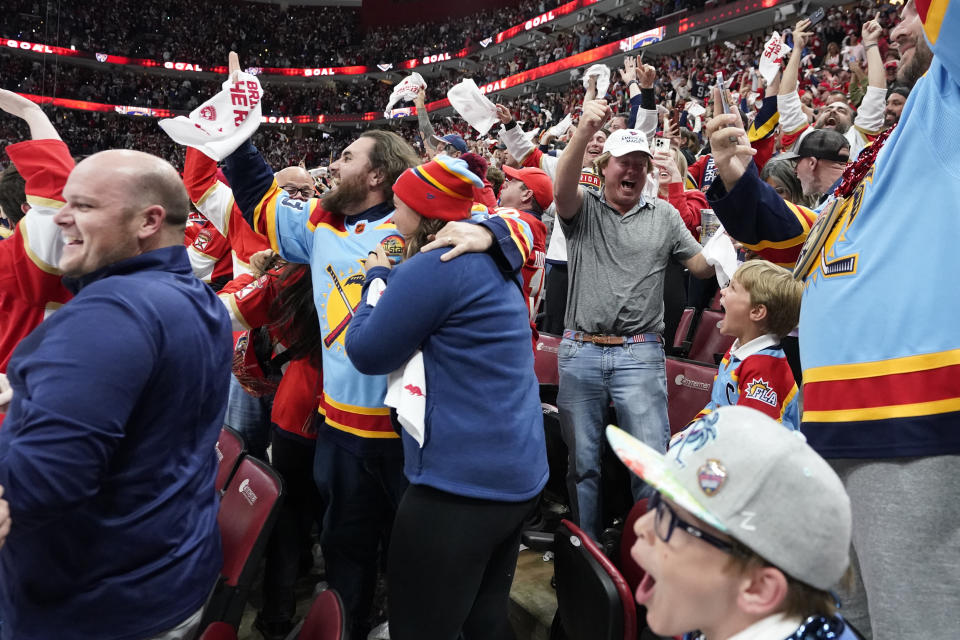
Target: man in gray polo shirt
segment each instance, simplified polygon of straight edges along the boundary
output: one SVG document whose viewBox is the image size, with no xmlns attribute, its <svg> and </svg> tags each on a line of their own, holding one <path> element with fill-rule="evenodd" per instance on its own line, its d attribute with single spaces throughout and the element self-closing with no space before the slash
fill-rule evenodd
<svg viewBox="0 0 960 640">
<path fill-rule="evenodd" d="M 564 337 L 558 353 L 560 374 L 558 404 L 564 438 L 570 451 L 568 480 L 574 517 L 582 528 L 596 539 L 601 531 L 600 470 L 605 415 L 612 400 L 620 427 L 659 451 L 664 452 L 669 436 L 664 352 L 662 343 L 664 270 L 671 256 L 686 266 L 696 277 L 705 278 L 714 274 L 676 209 L 662 199 L 645 200 L 642 194 L 652 158 L 645 134 L 636 130 L 620 130 L 611 134 L 597 163 L 605 183 L 600 194 L 578 187 L 581 153 L 593 135 L 611 116 L 605 100 L 586 101 L 578 127 L 558 165 L 554 185 L 557 214 L 566 236 L 570 278 Z M 640 478 L 632 477 L 633 499 L 640 499 L 648 492 Z"/>
</svg>

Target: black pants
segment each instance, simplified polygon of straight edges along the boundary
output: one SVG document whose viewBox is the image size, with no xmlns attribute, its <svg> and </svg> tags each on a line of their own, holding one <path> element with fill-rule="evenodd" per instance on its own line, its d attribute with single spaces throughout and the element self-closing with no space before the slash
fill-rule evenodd
<svg viewBox="0 0 960 640">
<path fill-rule="evenodd" d="M 314 523 L 322 522 L 324 508 L 313 478 L 313 466 L 315 442 L 275 428 L 273 433 L 272 456 L 272 465 L 283 478 L 285 496 L 267 547 L 263 588 L 263 606 L 261 615 L 265 622 L 291 621 L 295 613 L 296 602 L 294 588 L 301 566 L 313 565 L 311 531 Z"/>
<path fill-rule="evenodd" d="M 541 329 L 545 334 L 562 335 L 564 328 L 564 320 L 567 303 L 568 289 L 568 264 L 552 264 L 545 280 L 545 287 L 544 320 Z"/>
<path fill-rule="evenodd" d="M 462 631 L 464 640 L 507 640 L 515 638 L 507 618 L 510 589 L 515 571 L 523 519 L 537 503 L 537 498 L 518 503 L 474 499 L 451 494 L 421 485 L 411 485 L 406 492 L 397 513 L 390 545 L 388 572 L 389 624 L 391 640 L 456 640 Z"/>
<path fill-rule="evenodd" d="M 407 484 L 402 470 L 403 462 L 399 440 L 396 445 L 397 455 L 359 457 L 336 444 L 322 431 L 317 439 L 314 463 L 314 478 L 320 493 L 327 505 L 321 542 L 326 566 L 326 579 L 330 586 L 338 591 L 343 601 L 352 638 L 365 638 L 375 592 L 381 542 L 386 546 L 396 510 Z"/>
</svg>

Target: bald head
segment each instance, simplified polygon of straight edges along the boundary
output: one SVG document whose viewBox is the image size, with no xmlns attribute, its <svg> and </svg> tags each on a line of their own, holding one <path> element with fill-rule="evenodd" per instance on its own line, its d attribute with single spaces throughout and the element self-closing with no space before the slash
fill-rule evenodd
<svg viewBox="0 0 960 640">
<path fill-rule="evenodd" d="M 74 173 L 87 171 L 116 182 L 126 193 L 126 205 L 132 209 L 141 209 L 158 205 L 164 209 L 164 224 L 175 227 L 185 226 L 190 210 L 190 201 L 180 176 L 174 167 L 166 161 L 154 155 L 134 150 L 107 150 L 90 156 L 76 166 Z"/>
<path fill-rule="evenodd" d="M 292 166 L 282 169 L 274 175 L 278 186 L 286 192 L 292 198 L 305 201 L 315 195 L 315 182 L 309 172 L 303 168 L 298 166 Z"/>
<path fill-rule="evenodd" d="M 178 173 L 165 161 L 145 153 L 127 150 L 112 150 L 95 154 L 77 164 L 69 176 L 63 190 L 66 205 L 55 214 L 53 220 L 59 226 L 64 245 L 59 267 L 66 276 L 77 277 L 91 273 L 108 265 L 154 250 L 183 244 L 189 200 Z"/>
</svg>

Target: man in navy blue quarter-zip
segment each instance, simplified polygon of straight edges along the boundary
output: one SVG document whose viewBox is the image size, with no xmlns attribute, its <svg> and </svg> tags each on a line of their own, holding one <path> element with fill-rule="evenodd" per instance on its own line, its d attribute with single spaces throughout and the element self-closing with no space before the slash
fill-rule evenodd
<svg viewBox="0 0 960 640">
<path fill-rule="evenodd" d="M 230 321 L 216 295 L 192 274 L 182 238 L 190 203 L 176 170 L 162 159 L 141 152 L 114 150 L 96 154 L 75 166 L 63 191 L 66 204 L 54 217 L 64 241 L 59 267 L 76 297 L 20 342 L 6 371 L 13 394 L 0 434 L 0 480 L 13 524 L 0 555 L 0 616 L 3 640 L 45 638 L 153 639 L 174 640 L 195 636 L 203 606 L 222 564 L 217 517 L 215 446 L 225 411 L 232 353 Z"/>
</svg>

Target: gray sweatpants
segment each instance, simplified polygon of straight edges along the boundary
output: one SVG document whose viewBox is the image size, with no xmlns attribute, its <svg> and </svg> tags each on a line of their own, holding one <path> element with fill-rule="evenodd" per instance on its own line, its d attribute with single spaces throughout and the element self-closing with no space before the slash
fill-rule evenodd
<svg viewBox="0 0 960 640">
<path fill-rule="evenodd" d="M 960 628 L 960 473 L 960 455 L 886 459 L 830 459 L 830 463 L 842 480 L 850 497 L 853 517 L 852 563 L 855 574 L 853 589 L 837 588 L 843 605 L 840 613 L 869 638 L 902 640 L 953 637 Z"/>
</svg>

